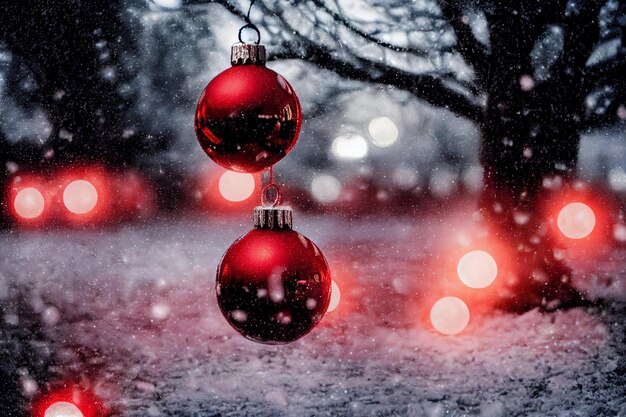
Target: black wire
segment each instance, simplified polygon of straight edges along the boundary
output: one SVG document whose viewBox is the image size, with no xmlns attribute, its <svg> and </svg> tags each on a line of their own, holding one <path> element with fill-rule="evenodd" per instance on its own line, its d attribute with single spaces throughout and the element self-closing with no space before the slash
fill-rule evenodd
<svg viewBox="0 0 626 417">
<path fill-rule="evenodd" d="M 250 24 L 251 23 L 250 18 L 251 11 L 254 4 L 256 0 L 251 0 L 250 3 L 248 11 L 245 19 L 246 23 Z"/>
<path fill-rule="evenodd" d="M 246 25 L 242 26 L 239 31 L 238 38 L 241 43 L 244 43 L 242 39 L 242 33 L 244 29 L 251 29 L 255 31 L 257 35 L 257 39 L 255 43 L 258 45 L 259 44 L 261 39 L 261 35 L 259 30 L 258 27 L 251 22 L 250 17 L 251 11 L 254 4 L 256 0 L 251 0 L 250 3 L 247 13 L 245 17 Z"/>
</svg>

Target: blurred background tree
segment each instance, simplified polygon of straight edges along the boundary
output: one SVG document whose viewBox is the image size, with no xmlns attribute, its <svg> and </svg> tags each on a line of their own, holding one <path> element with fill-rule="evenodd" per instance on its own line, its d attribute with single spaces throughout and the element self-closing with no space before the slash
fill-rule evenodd
<svg viewBox="0 0 626 417">
<path fill-rule="evenodd" d="M 474 149 L 483 171 L 480 205 L 485 224 L 515 252 L 519 280 L 511 285 L 510 298 L 502 304 L 522 310 L 554 299 L 575 305 L 583 298 L 565 282 L 571 272 L 551 254 L 555 244 L 543 231 L 546 223 L 541 211 L 547 183 L 565 187 L 575 175 L 581 134 L 615 125 L 621 133 L 626 118 L 625 97 L 626 50 L 624 46 L 626 3 L 617 0 L 499 1 L 269 1 L 257 0 L 251 18 L 260 28 L 274 65 L 280 65 L 301 96 L 307 121 L 293 162 L 285 161 L 284 170 L 296 178 L 302 169 L 331 170 L 334 162 L 320 138 L 339 133 L 353 133 L 341 114 L 365 112 L 369 101 L 391 102 L 409 141 L 399 146 L 374 153 L 367 169 L 353 164 L 334 168 L 373 178 L 380 160 L 415 173 L 428 152 L 438 153 L 428 187 L 434 195 L 441 178 L 454 182 L 459 169 L 472 169 L 472 137 L 480 136 L 479 149 Z M 247 1 L 157 0 L 107 1 L 33 1 L 7 2 L 0 6 L 0 28 L 3 99 L 0 136 L 5 180 L 14 165 L 52 169 L 60 165 L 96 161 L 112 168 L 139 167 L 159 185 L 164 207 L 174 208 L 180 203 L 185 168 L 204 156 L 197 152 L 190 116 L 202 86 L 227 63 L 225 44 L 232 41 L 249 5 Z M 534 276 L 550 277 L 539 282 Z"/>
</svg>

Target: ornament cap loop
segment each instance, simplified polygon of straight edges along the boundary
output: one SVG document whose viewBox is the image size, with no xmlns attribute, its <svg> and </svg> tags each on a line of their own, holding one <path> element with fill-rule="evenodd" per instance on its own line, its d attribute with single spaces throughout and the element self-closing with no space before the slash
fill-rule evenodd
<svg viewBox="0 0 626 417">
<path fill-rule="evenodd" d="M 250 65 L 248 64 L 263 66 L 266 62 L 266 50 L 264 45 L 258 44 L 243 43 L 232 44 L 231 51 L 231 66 L 244 65 Z"/>
<path fill-rule="evenodd" d="M 254 217 L 254 227 L 260 229 L 283 230 L 287 230 L 292 229 L 293 223 L 292 209 L 288 206 L 283 206 L 269 207 L 259 206 L 254 209 L 253 219 Z"/>
</svg>

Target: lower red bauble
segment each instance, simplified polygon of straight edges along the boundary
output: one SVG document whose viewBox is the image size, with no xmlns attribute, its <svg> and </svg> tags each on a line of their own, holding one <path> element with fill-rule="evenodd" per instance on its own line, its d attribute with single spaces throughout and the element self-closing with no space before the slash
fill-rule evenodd
<svg viewBox="0 0 626 417">
<path fill-rule="evenodd" d="M 228 249 L 218 268 L 216 284 L 216 290 L 219 307 L 230 325 L 246 338 L 257 342 L 269 344 L 282 344 L 292 342 L 307 334 L 319 323 L 326 311 L 330 300 L 331 284 L 331 277 L 328 265 L 322 253 L 313 242 L 296 231 L 284 230 L 254 229 L 239 239 Z"/>
</svg>

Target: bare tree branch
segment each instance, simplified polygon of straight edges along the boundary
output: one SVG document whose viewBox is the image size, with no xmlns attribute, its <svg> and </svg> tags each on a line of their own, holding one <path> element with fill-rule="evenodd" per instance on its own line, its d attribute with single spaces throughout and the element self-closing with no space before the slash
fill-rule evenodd
<svg viewBox="0 0 626 417">
<path fill-rule="evenodd" d="M 349 60 L 340 59 L 328 48 L 297 33 L 296 28 L 291 28 L 281 10 L 271 10 L 263 3 L 258 3 L 267 16 L 272 16 L 280 20 L 281 25 L 289 34 L 293 32 L 292 39 L 284 39 L 271 57 L 272 60 L 291 59 L 302 59 L 313 62 L 321 68 L 330 70 L 347 79 L 352 80 L 392 86 L 404 90 L 433 105 L 447 109 L 460 116 L 466 117 L 478 123 L 482 118 L 482 108 L 477 99 L 471 95 L 477 93 L 473 88 L 454 78 L 452 73 L 430 74 L 417 74 L 394 67 L 382 62 L 373 61 L 356 55 L 352 53 Z M 416 56 L 422 56 L 425 51 L 415 48 L 401 48 L 368 35 L 332 10 L 321 1 L 314 0 L 315 5 L 324 9 L 334 20 L 359 37 L 387 49 L 402 53 L 409 53 Z M 227 0 L 186 0 L 187 5 L 198 4 L 217 3 L 222 5 L 230 12 L 242 18 L 246 16 L 244 12 Z M 454 90 L 446 85 L 446 81 L 468 90 L 468 95 Z"/>
<path fill-rule="evenodd" d="M 455 50 L 459 52 L 467 63 L 473 67 L 475 74 L 475 83 L 482 88 L 487 77 L 489 66 L 489 56 L 484 46 L 480 44 L 472 32 L 470 25 L 464 21 L 465 16 L 462 9 L 445 0 L 439 0 L 439 4 L 443 15 L 452 27 L 456 35 L 457 41 Z"/>
<path fill-rule="evenodd" d="M 457 114 L 476 122 L 482 121 L 482 107 L 474 100 L 463 94 L 453 91 L 445 86 L 443 80 L 432 75 L 412 73 L 380 63 L 372 62 L 359 57 L 352 57 L 350 62 L 336 58 L 331 51 L 307 40 L 301 39 L 299 45 L 284 44 L 282 53 L 274 54 L 273 59 L 303 59 L 316 64 L 320 67 L 334 72 L 347 79 L 392 86 L 406 91 L 426 101 L 432 105 L 445 108 Z M 295 51 L 303 48 L 305 52 L 301 54 Z"/>
<path fill-rule="evenodd" d="M 606 108 L 599 111 L 593 110 L 584 112 L 580 123 L 581 129 L 586 130 L 614 123 L 618 120 L 616 115 L 618 106 L 622 104 L 626 93 L 623 80 L 626 69 L 626 57 L 618 55 L 589 67 L 586 66 L 586 62 L 597 47 L 600 40 L 600 34 L 599 15 L 604 2 L 596 0 L 586 0 L 579 4 L 575 13 L 564 13 L 563 23 L 566 30 L 561 61 L 563 78 L 574 77 L 577 83 L 578 96 L 581 103 L 581 108 L 585 108 L 586 96 L 599 86 L 611 85 L 613 90 L 612 101 Z"/>
<path fill-rule="evenodd" d="M 327 13 L 336 21 L 341 24 L 350 31 L 359 36 L 365 40 L 372 42 L 382 47 L 395 51 L 395 52 L 408 53 L 418 56 L 426 56 L 430 51 L 422 48 L 406 47 L 401 47 L 379 39 L 365 32 L 352 24 L 348 19 L 331 9 L 321 0 L 313 0 L 313 3 L 318 7 Z"/>
</svg>

